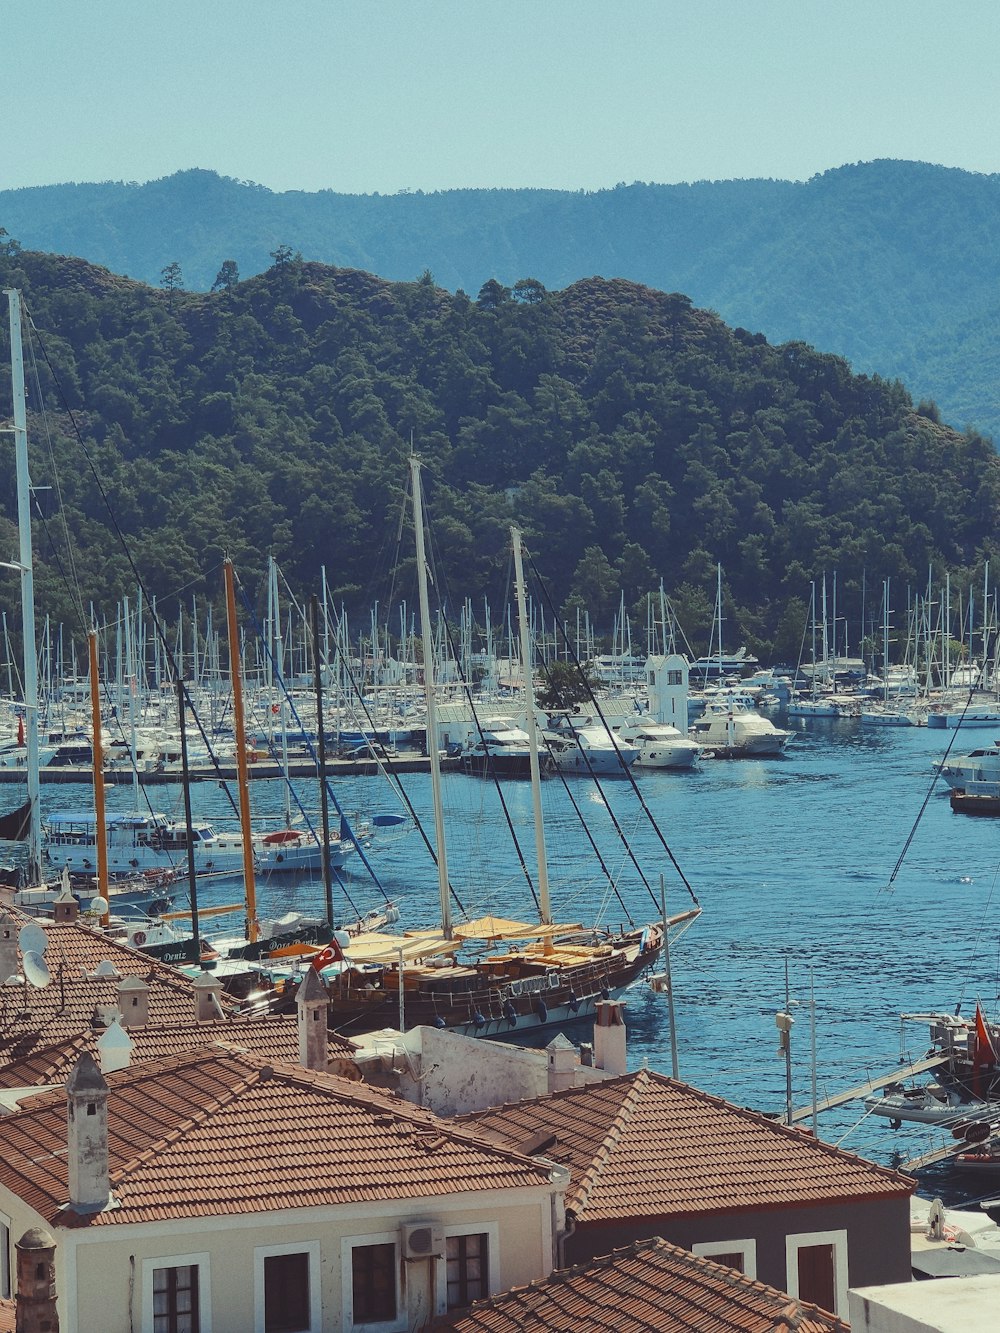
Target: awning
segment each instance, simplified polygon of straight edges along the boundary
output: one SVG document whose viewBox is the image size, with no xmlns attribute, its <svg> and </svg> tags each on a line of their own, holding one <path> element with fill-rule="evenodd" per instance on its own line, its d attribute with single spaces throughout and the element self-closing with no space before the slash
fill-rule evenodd
<svg viewBox="0 0 1000 1333">
<path fill-rule="evenodd" d="M 452 953 L 462 946 L 459 938 L 449 940 L 438 933 L 416 937 L 393 935 L 377 932 L 367 932 L 352 938 L 344 948 L 345 956 L 353 963 L 391 963 L 399 961 L 401 953 L 404 961 L 413 961 L 445 953 Z"/>
<path fill-rule="evenodd" d="M 487 915 L 471 921 L 457 924 L 453 928 L 454 935 L 462 940 L 539 939 L 561 934 L 581 931 L 583 927 L 579 924 L 554 924 L 548 925 L 524 923 L 491 915 Z"/>
</svg>

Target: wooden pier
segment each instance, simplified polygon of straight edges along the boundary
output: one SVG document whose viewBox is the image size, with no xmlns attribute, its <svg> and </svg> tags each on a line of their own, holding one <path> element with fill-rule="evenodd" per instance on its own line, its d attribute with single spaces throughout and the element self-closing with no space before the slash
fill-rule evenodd
<svg viewBox="0 0 1000 1333">
<path fill-rule="evenodd" d="M 328 777 L 374 776 L 383 771 L 391 773 L 429 773 L 429 758 L 413 753 L 381 760 L 369 759 L 328 759 L 326 764 Z M 69 784 L 92 785 L 93 776 L 90 766 L 48 766 L 40 768 L 40 783 L 45 784 Z M 226 762 L 217 766 L 203 765 L 189 769 L 190 780 L 197 782 L 237 781 L 237 771 L 234 763 Z M 182 783 L 182 775 L 178 768 L 154 769 L 138 772 L 139 785 L 152 786 Z M 273 760 L 251 762 L 248 766 L 250 780 L 271 780 L 284 778 L 283 767 Z M 289 778 L 317 780 L 318 776 L 317 765 L 310 761 L 290 763 L 288 773 Z M 104 776 L 105 785 L 131 785 L 134 777 L 130 769 L 106 769 Z M 24 784 L 26 780 L 25 768 L 0 768 L 0 783 Z M 458 758 L 443 757 L 440 762 L 443 770 L 457 768 Z"/>
<path fill-rule="evenodd" d="M 903 1079 L 921 1074 L 947 1063 L 950 1057 L 945 1055 L 936 1055 L 919 1061 L 901 1065 L 893 1072 L 833 1095 L 817 1103 L 815 1109 L 817 1114 L 850 1101 L 857 1100 Z M 792 1122 L 796 1123 L 809 1119 L 812 1115 L 814 1109 L 811 1104 L 793 1111 Z"/>
</svg>

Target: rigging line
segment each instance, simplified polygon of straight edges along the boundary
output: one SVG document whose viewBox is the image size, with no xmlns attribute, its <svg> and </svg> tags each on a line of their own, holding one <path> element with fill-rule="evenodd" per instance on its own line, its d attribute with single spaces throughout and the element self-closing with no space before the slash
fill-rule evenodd
<svg viewBox="0 0 1000 1333">
<path fill-rule="evenodd" d="M 503 793 L 493 758 L 487 751 L 485 737 L 478 713 L 472 698 L 471 690 L 463 671 L 459 653 L 456 649 L 452 634 L 451 627 L 445 617 L 444 624 L 447 645 L 454 659 L 462 688 L 470 707 L 489 772 L 490 777 L 496 790 L 508 829 L 515 849 L 519 864 L 530 890 L 537 912 L 541 912 L 540 901 L 534 884 Z"/>
<path fill-rule="evenodd" d="M 612 807 L 605 790 L 579 737 L 573 728 L 574 737 L 579 752 L 582 757 L 590 778 L 594 783 L 603 805 L 621 842 L 627 857 L 631 862 L 655 905 L 659 905 L 656 897 Z M 547 680 L 551 683 L 551 674 L 543 661 L 541 668 Z M 616 886 L 615 892 L 623 909 L 629 913 Z M 616 757 L 621 768 L 626 768 L 616 746 Z M 609 875 L 609 882 L 614 882 Z"/>
<path fill-rule="evenodd" d="M 75 601 L 83 632 L 87 631 L 87 620 L 75 562 L 74 549 L 69 534 L 60 476 L 54 452 L 48 414 L 45 409 L 35 349 L 35 338 L 41 343 L 40 335 L 34 325 L 30 312 L 26 312 L 27 316 L 26 322 L 29 335 L 27 341 L 33 382 L 37 395 L 46 443 L 46 447 L 58 500 L 63 538 L 72 575 L 68 578 L 63 570 L 57 546 L 53 541 L 52 549 L 67 586 L 71 600 Z M 48 536 L 48 526 L 32 487 L 32 499 Z"/>
<path fill-rule="evenodd" d="M 961 722 L 964 718 L 971 703 L 973 691 L 971 687 L 958 725 L 952 729 L 953 734 L 940 761 L 936 767 L 927 791 L 891 873 L 885 885 L 878 890 L 878 894 L 891 891 L 915 836 L 919 825 L 936 787 L 941 775 L 941 769 L 958 739 L 961 728 Z"/>
<path fill-rule="evenodd" d="M 562 620 L 557 614 L 546 586 L 540 576 L 529 551 L 528 558 L 530 566 L 555 622 L 558 626 L 566 649 L 587 689 L 588 695 L 610 737 L 611 730 L 566 632 Z M 659 826 L 641 792 L 630 767 L 622 763 L 625 775 L 657 839 L 660 843 L 695 905 L 700 906 L 698 898 L 665 839 Z M 659 906 L 659 901 L 643 874 L 643 881 L 655 903 Z"/>
<path fill-rule="evenodd" d="M 384 759 L 382 763 L 391 776 L 394 787 L 407 809 L 435 867 L 437 866 L 437 855 L 424 827 L 405 789 L 401 774 L 392 772 L 391 760 Z M 349 657 L 341 656 L 341 662 L 349 683 L 357 698 L 368 722 L 374 728 L 375 724 L 358 682 L 351 667 Z M 452 898 L 463 915 L 469 916 L 453 885 L 449 882 L 449 890 Z M 335 624 L 339 629 L 340 621 L 335 619 Z"/>
<path fill-rule="evenodd" d="M 273 655 L 270 645 L 266 641 L 241 581 L 235 576 L 235 582 L 259 643 L 269 659 L 276 679 L 282 688 L 295 720 L 305 739 L 305 743 L 314 762 L 318 764 L 319 757 L 306 732 L 294 701 L 288 691 Z M 388 895 L 352 828 L 348 819 L 328 779 L 326 785 L 328 793 L 342 821 L 342 826 L 346 825 L 356 849 L 370 876 L 388 902 Z M 346 888 L 336 867 L 331 867 L 350 901 Z M 351 902 L 352 908 L 356 911 L 355 905 Z"/>
<path fill-rule="evenodd" d="M 84 439 L 75 415 L 67 399 L 49 356 L 44 341 L 36 327 L 35 332 L 44 361 L 48 368 L 80 449 L 84 457 L 109 516 L 111 527 L 130 567 L 134 579 L 148 606 L 152 607 L 152 602 L 112 507 L 105 487 Z M 150 619 L 162 648 L 170 673 L 174 679 L 181 679 L 186 704 L 205 744 L 220 786 L 226 795 L 234 812 L 238 816 L 238 806 L 226 781 L 223 777 L 220 763 L 215 755 L 191 695 L 181 676 L 178 665 L 158 616 L 151 614 Z"/>
</svg>

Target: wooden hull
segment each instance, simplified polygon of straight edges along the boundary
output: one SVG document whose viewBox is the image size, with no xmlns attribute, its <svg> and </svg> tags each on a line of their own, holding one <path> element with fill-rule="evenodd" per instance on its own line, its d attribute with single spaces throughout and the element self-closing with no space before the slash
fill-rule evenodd
<svg viewBox="0 0 1000 1333">
<path fill-rule="evenodd" d="M 511 1039 L 539 1030 L 553 1029 L 592 1016 L 598 1001 L 620 995 L 658 961 L 662 948 L 662 934 L 656 927 L 578 949 L 578 961 L 560 960 L 558 948 L 550 963 L 544 954 L 508 953 L 483 957 L 476 966 L 403 967 L 403 1017 L 406 1028 L 421 1025 L 434 1026 L 470 1036 Z M 331 979 L 331 1027 L 347 1035 L 400 1025 L 399 968 L 350 969 Z"/>
</svg>

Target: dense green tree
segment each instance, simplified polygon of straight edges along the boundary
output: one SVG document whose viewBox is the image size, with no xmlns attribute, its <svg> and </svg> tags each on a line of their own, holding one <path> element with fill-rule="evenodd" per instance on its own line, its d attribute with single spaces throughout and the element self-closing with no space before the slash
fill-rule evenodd
<svg viewBox="0 0 1000 1333">
<path fill-rule="evenodd" d="M 239 283 L 239 270 L 236 261 L 231 259 L 225 259 L 222 264 L 211 287 L 211 291 L 230 290 Z"/>
</svg>

